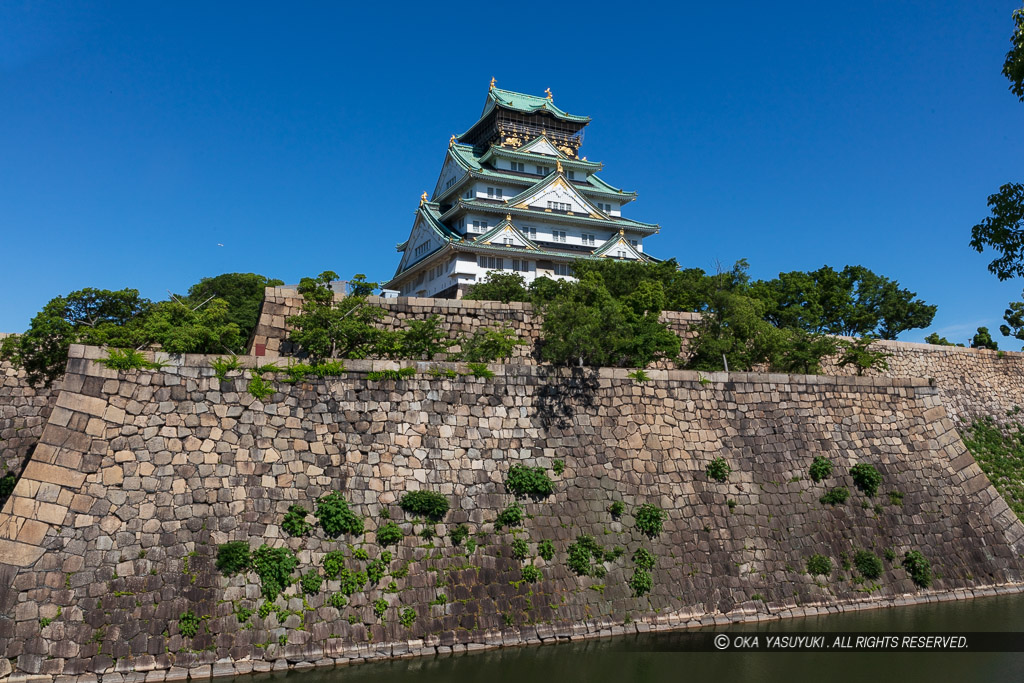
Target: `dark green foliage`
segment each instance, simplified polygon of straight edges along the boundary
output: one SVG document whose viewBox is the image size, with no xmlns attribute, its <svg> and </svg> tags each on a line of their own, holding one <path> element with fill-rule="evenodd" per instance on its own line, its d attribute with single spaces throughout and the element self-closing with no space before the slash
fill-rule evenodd
<svg viewBox="0 0 1024 683">
<path fill-rule="evenodd" d="M 1024 426 L 1018 423 L 999 426 L 990 416 L 976 420 L 962 434 L 963 441 L 984 473 L 1012 510 L 1024 522 Z"/>
<path fill-rule="evenodd" d="M 179 615 L 178 629 L 182 636 L 191 638 L 197 634 L 200 621 L 191 609 Z"/>
<path fill-rule="evenodd" d="M 331 594 L 327 601 L 330 606 L 340 610 L 346 605 L 348 601 L 344 593 L 339 591 Z"/>
<path fill-rule="evenodd" d="M 442 494 L 431 491 L 421 490 L 404 493 L 399 502 L 400 507 L 408 513 L 437 521 L 441 520 L 448 511 L 450 506 L 448 499 Z"/>
<path fill-rule="evenodd" d="M 360 571 L 353 571 L 343 567 L 339 572 L 338 577 L 340 584 L 340 590 L 345 596 L 350 596 L 362 590 L 368 580 L 368 576 L 366 572 Z"/>
<path fill-rule="evenodd" d="M 401 339 L 401 355 L 406 358 L 432 360 L 436 354 L 445 353 L 454 342 L 448 339 L 447 335 L 440 327 L 440 319 L 436 314 L 422 320 L 409 319 Z"/>
<path fill-rule="evenodd" d="M 306 519 L 308 512 L 304 507 L 298 504 L 291 504 L 282 522 L 282 527 L 285 532 L 292 536 L 299 537 L 306 535 L 310 532 L 312 526 Z"/>
<path fill-rule="evenodd" d="M 543 467 L 532 467 L 516 464 L 511 467 L 506 477 L 505 484 L 508 491 L 518 497 L 530 496 L 540 498 L 552 494 L 555 486 Z"/>
<path fill-rule="evenodd" d="M 812 575 L 829 576 L 833 569 L 831 560 L 826 556 L 815 554 L 806 560 L 806 564 L 807 572 Z"/>
<path fill-rule="evenodd" d="M 481 328 L 468 337 L 462 337 L 459 342 L 461 350 L 457 355 L 458 359 L 471 363 L 479 363 L 496 362 L 511 359 L 516 346 L 524 345 L 512 328 L 506 326 L 499 328 Z"/>
<path fill-rule="evenodd" d="M 902 563 L 903 568 L 907 571 L 914 584 L 921 588 L 926 588 L 930 586 L 932 582 L 932 574 L 929 561 L 920 551 L 914 550 L 905 553 Z"/>
<path fill-rule="evenodd" d="M 459 546 L 469 536 L 469 530 L 468 526 L 464 524 L 461 524 L 450 531 L 449 536 L 454 546 Z"/>
<path fill-rule="evenodd" d="M 636 567 L 628 582 L 629 586 L 633 592 L 634 597 L 640 597 L 650 592 L 653 586 L 653 581 L 650 573 L 640 567 Z"/>
<path fill-rule="evenodd" d="M 975 348 L 993 350 L 998 350 L 998 343 L 993 340 L 987 327 L 978 327 L 976 333 L 972 339 L 971 344 L 971 348 Z"/>
<path fill-rule="evenodd" d="M 335 360 L 333 361 L 324 361 L 313 364 L 299 363 L 292 363 L 281 369 L 286 376 L 280 380 L 286 383 L 296 383 L 312 377 L 320 379 L 337 376 L 344 374 L 346 370 L 343 362 Z"/>
<path fill-rule="evenodd" d="M 485 363 L 479 363 L 471 362 L 467 364 L 468 374 L 476 378 L 490 379 L 494 377 L 494 372 L 489 369 Z"/>
<path fill-rule="evenodd" d="M 410 630 L 417 617 L 416 611 L 411 607 L 406 607 L 400 612 L 399 619 L 400 625 Z"/>
<path fill-rule="evenodd" d="M 661 532 L 667 515 L 661 508 L 649 503 L 640 506 L 635 513 L 635 519 L 636 527 L 647 536 L 652 538 L 658 536 Z"/>
<path fill-rule="evenodd" d="M 550 539 L 543 539 L 538 544 L 538 555 L 546 561 L 550 562 L 554 558 L 555 550 L 553 543 Z"/>
<path fill-rule="evenodd" d="M 641 368 L 660 358 L 676 358 L 680 349 L 680 339 L 658 319 L 666 301 L 662 283 L 648 280 L 640 282 L 635 290 L 616 299 L 609 293 L 600 274 L 592 272 L 582 276 L 578 282 L 565 284 L 563 289 L 550 301 L 544 304 L 540 349 L 541 358 L 556 365 L 581 366 L 606 366 Z"/>
<path fill-rule="evenodd" d="M 239 624 L 243 624 L 249 620 L 253 614 L 255 610 L 242 606 L 237 606 L 235 612 L 236 618 Z"/>
<path fill-rule="evenodd" d="M 731 469 L 725 459 L 721 457 L 716 457 L 706 467 L 706 473 L 709 478 L 719 482 L 724 483 L 728 479 Z"/>
<path fill-rule="evenodd" d="M 962 344 L 954 344 L 944 337 L 939 336 L 938 333 L 932 333 L 924 338 L 925 343 L 944 346 L 965 346 Z"/>
<path fill-rule="evenodd" d="M 251 568 L 252 558 L 248 541 L 233 541 L 218 546 L 216 566 L 226 576 L 247 572 Z"/>
<path fill-rule="evenodd" d="M 854 366 L 858 376 L 862 376 L 866 370 L 888 370 L 888 363 L 887 358 L 892 354 L 871 348 L 875 338 L 866 336 L 853 341 L 840 340 L 840 345 L 843 350 L 837 363 L 838 367 Z"/>
<path fill-rule="evenodd" d="M 122 371 L 134 369 L 158 369 L 162 365 L 148 361 L 143 353 L 130 349 L 124 349 L 110 348 L 106 359 L 99 359 L 97 362 L 110 369 Z"/>
<path fill-rule="evenodd" d="M 373 603 L 373 610 L 375 615 L 380 619 L 382 619 L 387 609 L 388 605 L 386 601 L 382 598 L 377 598 Z"/>
<path fill-rule="evenodd" d="M 288 586 L 292 583 L 291 574 L 298 564 L 298 560 L 289 548 L 272 548 L 263 543 L 252 555 L 253 568 L 261 580 L 261 590 L 266 599 L 272 602 Z"/>
<path fill-rule="evenodd" d="M 1007 54 L 1002 69 L 1002 73 L 1010 82 L 1009 90 L 1024 103 L 1024 8 L 1014 10 L 1012 17 L 1014 24 L 1014 29 L 1011 39 L 1011 49 Z"/>
<path fill-rule="evenodd" d="M 560 459 L 555 459 L 552 464 L 552 470 L 556 476 L 560 476 L 564 473 L 565 469 L 565 464 L 564 460 Z"/>
<path fill-rule="evenodd" d="M 371 371 L 367 373 L 367 381 L 385 381 L 387 380 L 398 381 L 412 377 L 417 373 L 415 367 L 407 367 L 397 370 L 391 370 Z"/>
<path fill-rule="evenodd" d="M 507 273 L 499 271 L 488 271 L 483 281 L 477 283 L 468 288 L 464 298 L 471 300 L 479 300 L 500 301 L 504 303 L 509 303 L 513 301 L 522 302 L 530 301 L 531 297 L 527 289 L 525 280 L 522 275 L 513 272 Z"/>
<path fill-rule="evenodd" d="M 354 535 L 361 535 L 364 531 L 363 519 L 352 513 L 340 492 L 333 492 L 323 496 L 318 500 L 314 514 L 317 518 L 326 535 L 333 538 L 343 533 L 348 533 Z"/>
<path fill-rule="evenodd" d="M 265 379 L 260 375 L 253 370 L 247 388 L 248 393 L 258 400 L 263 400 L 270 396 L 274 393 L 274 389 L 272 383 Z"/>
<path fill-rule="evenodd" d="M 600 563 L 604 561 L 604 550 L 591 535 L 578 535 L 576 541 L 568 546 L 566 564 L 575 574 L 582 576 L 595 576 L 603 574 L 603 566 L 598 567 L 594 563 Z"/>
<path fill-rule="evenodd" d="M 636 551 L 635 551 L 632 557 L 633 562 L 641 569 L 649 570 L 654 568 L 656 562 L 656 558 L 651 552 L 644 548 L 640 548 Z"/>
<path fill-rule="evenodd" d="M 522 567 L 521 575 L 521 579 L 530 583 L 535 583 L 541 580 L 543 577 L 541 570 L 537 567 L 533 565 L 526 565 Z"/>
<path fill-rule="evenodd" d="M 988 197 L 988 205 L 991 209 L 992 215 L 973 227 L 970 246 L 980 253 L 987 248 L 993 249 L 1000 255 L 988 264 L 988 270 L 1002 280 L 1024 275 L 1024 183 L 1007 183 L 1000 187 L 999 192 Z"/>
<path fill-rule="evenodd" d="M 819 499 L 822 504 L 837 505 L 846 503 L 850 495 L 849 490 L 845 487 L 837 487 L 830 490 L 823 495 Z"/>
<path fill-rule="evenodd" d="M 618 519 L 625 511 L 625 504 L 621 501 L 613 501 L 610 505 L 608 509 L 613 518 Z"/>
<path fill-rule="evenodd" d="M 864 578 L 873 580 L 881 577 L 884 569 L 881 559 L 871 551 L 861 550 L 855 553 L 854 560 L 854 564 L 859 572 Z"/>
<path fill-rule="evenodd" d="M 878 488 L 882 481 L 882 476 L 873 465 L 864 463 L 860 463 L 851 467 L 850 472 L 856 487 L 865 494 L 870 497 L 874 497 L 877 493 Z"/>
<path fill-rule="evenodd" d="M 496 518 L 495 525 L 496 529 L 516 527 L 521 525 L 525 517 L 524 509 L 516 502 L 513 503 L 500 512 Z"/>
<path fill-rule="evenodd" d="M 890 548 L 886 548 L 883 553 L 885 559 L 891 563 L 896 560 L 897 555 L 894 549 Z"/>
<path fill-rule="evenodd" d="M 315 568 L 303 574 L 300 581 L 304 593 L 308 595 L 314 595 L 319 593 L 323 582 L 323 578 Z"/>
<path fill-rule="evenodd" d="M 902 506 L 904 497 L 903 493 L 899 491 L 890 491 L 888 495 L 889 495 L 890 503 L 896 506 Z"/>
<path fill-rule="evenodd" d="M 388 343 L 387 335 L 374 325 L 386 315 L 383 309 L 367 304 L 366 297 L 376 288 L 376 284 L 367 282 L 362 274 L 355 276 L 350 284 L 352 290 L 348 296 L 336 301 L 332 283 L 338 279 L 338 275 L 331 271 L 325 271 L 315 278 L 302 278 L 298 290 L 304 300 L 301 314 L 289 317 L 286 322 L 293 328 L 288 338 L 313 359 L 346 358 L 360 359 L 379 353 L 381 345 L 394 347 L 394 343 Z"/>
<path fill-rule="evenodd" d="M 382 546 L 386 547 L 390 545 L 394 545 L 400 543 L 404 535 L 400 527 L 393 522 L 387 522 L 376 529 L 376 536 L 377 542 Z"/>
<path fill-rule="evenodd" d="M 650 378 L 647 374 L 643 369 L 638 369 L 634 371 L 629 373 L 628 372 L 628 376 L 633 379 L 638 383 L 642 383 L 650 380 Z"/>
<path fill-rule="evenodd" d="M 523 539 L 515 539 L 512 543 L 512 554 L 516 559 L 523 560 L 527 558 L 529 554 L 529 550 L 527 541 Z"/>
<path fill-rule="evenodd" d="M 368 551 L 364 548 L 356 548 L 353 552 L 353 558 L 364 561 L 369 560 L 369 556 Z"/>
<path fill-rule="evenodd" d="M 830 460 L 824 456 L 816 456 L 813 460 L 809 469 L 809 475 L 814 482 L 819 482 L 830 477 L 832 473 L 833 466 Z"/>
<path fill-rule="evenodd" d="M 211 367 L 215 370 L 215 375 L 221 382 L 226 381 L 228 372 L 241 369 L 242 365 L 237 355 L 233 355 L 229 358 L 217 358 L 211 361 Z"/>
<path fill-rule="evenodd" d="M 387 574 L 387 567 L 385 562 L 380 557 L 370 562 L 367 567 L 366 574 L 368 579 L 371 584 L 375 585 Z"/>
<path fill-rule="evenodd" d="M 326 576 L 330 581 L 336 578 L 345 566 L 344 554 L 341 550 L 328 551 L 323 557 L 322 564 Z"/>
<path fill-rule="evenodd" d="M 17 482 L 17 478 L 12 471 L 0 478 L 0 506 L 2 506 L 3 502 L 8 498 L 15 488 Z"/>
<path fill-rule="evenodd" d="M 214 277 L 204 278 L 189 288 L 186 302 L 191 306 L 197 306 L 211 297 L 222 300 L 226 303 L 227 314 L 224 321 L 228 324 L 234 324 L 238 329 L 239 345 L 229 350 L 239 353 L 246 352 L 246 343 L 257 324 L 266 287 L 284 285 L 283 281 L 266 277 L 255 273 L 226 273 Z"/>
<path fill-rule="evenodd" d="M 621 546 L 615 546 L 612 548 L 604 551 L 604 558 L 603 558 L 605 562 L 612 562 L 616 560 L 620 557 L 625 553 L 625 548 Z"/>
</svg>

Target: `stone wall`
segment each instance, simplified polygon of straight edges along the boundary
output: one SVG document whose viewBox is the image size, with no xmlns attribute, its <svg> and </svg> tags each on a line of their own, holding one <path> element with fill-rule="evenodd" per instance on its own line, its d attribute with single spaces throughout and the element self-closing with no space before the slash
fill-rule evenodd
<svg viewBox="0 0 1024 683">
<path fill-rule="evenodd" d="M 0 362 L 0 477 L 12 472 L 18 476 L 27 457 L 38 441 L 57 395 L 59 383 L 51 388 L 28 385 L 24 372 L 14 367 L 8 362 Z"/>
<path fill-rule="evenodd" d="M 977 417 L 990 416 L 1000 420 L 1024 405 L 1024 352 L 1004 352 L 893 341 L 880 341 L 876 344 L 891 354 L 888 371 L 870 374 L 896 378 L 926 378 L 936 387 L 950 417 L 959 429 Z M 534 364 L 533 350 L 540 333 L 540 320 L 530 304 L 415 298 L 383 299 L 372 297 L 370 302 L 387 310 L 390 315 L 382 322 L 389 328 L 402 327 L 406 318 L 425 318 L 431 315 L 440 315 L 444 329 L 454 336 L 471 333 L 483 326 L 510 325 L 528 345 L 517 348 L 517 362 Z M 284 319 L 301 311 L 301 299 L 295 291 L 282 288 L 268 288 L 263 310 L 253 346 L 253 354 L 273 356 L 295 352 L 286 341 L 287 331 Z M 666 311 L 661 318 L 683 341 L 684 348 L 699 314 L 684 312 Z M 825 363 L 828 374 L 853 375 L 855 370 Z"/>
<path fill-rule="evenodd" d="M 153 681 L 356 661 L 361 659 L 625 631 L 625 624 L 664 627 L 889 604 L 1019 586 L 1024 568 L 1024 529 L 967 453 L 942 405 L 940 392 L 923 379 L 800 377 L 651 370 L 652 381 L 637 384 L 618 369 L 564 374 L 529 365 L 496 366 L 494 379 L 431 376 L 423 363 L 414 379 L 370 381 L 367 370 L 398 367 L 384 362 L 351 362 L 344 377 L 291 385 L 274 380 L 276 393 L 262 401 L 252 398 L 241 372 L 219 382 L 205 357 L 185 357 L 163 370 L 115 373 L 96 364 L 99 349 L 73 347 L 64 386 L 30 464 L 0 516 L 0 587 L 0 657 L 0 668 L 10 658 L 16 669 L 11 678 L 83 674 Z M 293 549 L 300 561 L 297 573 L 320 572 L 324 553 L 339 549 L 351 570 L 363 570 L 383 553 L 374 531 L 388 516 L 404 530 L 381 581 L 358 589 L 340 609 L 327 604 L 341 584 L 328 579 L 320 593 L 304 595 L 296 584 L 267 613 L 255 574 L 224 577 L 214 566 L 218 544 L 237 540 Z M 280 526 L 292 503 L 311 510 L 323 493 L 340 490 L 367 527 L 364 535 L 289 537 Z M 921 551 L 931 560 L 936 579 L 930 591 L 918 591 L 898 562 L 887 562 L 877 587 L 838 567 L 858 549 Z M 556 483 L 553 496 L 520 501 L 528 516 L 521 528 L 495 529 L 497 515 L 514 501 L 502 482 L 514 464 L 544 467 Z M 623 553 L 582 578 L 567 570 L 568 547 L 581 533 Z M 417 488 L 442 492 L 453 508 L 437 526 L 411 520 L 395 502 Z M 636 598 L 627 584 L 639 547 L 656 556 L 651 593 Z M 855 490 L 847 470 L 857 462 L 871 463 L 884 475 L 880 494 L 871 500 Z M 647 502 L 667 511 L 663 532 L 651 539 L 636 529 L 634 512 Z M 806 472 L 815 455 L 827 456 L 836 466 L 832 480 L 815 485 Z M 527 541 L 528 560 L 543 573 L 536 584 L 523 580 L 523 562 L 512 555 L 514 539 Z M 808 576 L 804 565 L 811 554 L 827 554 L 838 569 L 826 578 Z M 714 457 L 725 457 L 733 471 L 725 484 L 709 480 L 704 470 Z M 818 499 L 831 486 L 849 486 L 853 498 L 845 505 L 825 506 Z M 450 533 L 466 523 L 473 541 L 454 547 Z M 184 614 L 199 618 L 196 636 L 181 635 Z M 556 553 L 550 562 L 538 557 L 540 540 L 551 540 Z M 626 505 L 620 519 L 608 511 L 613 500 Z M 408 608 L 416 615 L 407 628 L 400 617 Z M 552 474 L 556 459 L 566 464 L 562 475 Z"/>
</svg>

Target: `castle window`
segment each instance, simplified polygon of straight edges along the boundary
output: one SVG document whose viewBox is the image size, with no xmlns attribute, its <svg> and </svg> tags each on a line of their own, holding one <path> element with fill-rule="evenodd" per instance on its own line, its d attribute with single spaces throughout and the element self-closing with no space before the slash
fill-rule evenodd
<svg viewBox="0 0 1024 683">
<path fill-rule="evenodd" d="M 488 225 L 486 221 L 473 220 L 471 232 L 484 232 L 488 229 Z"/>
<path fill-rule="evenodd" d="M 574 274 L 572 267 L 569 264 L 557 263 L 554 266 L 554 273 L 557 275 L 569 276 L 573 276 Z"/>
<path fill-rule="evenodd" d="M 525 167 L 524 163 L 520 162 L 516 162 L 512 161 L 511 164 L 511 170 L 521 172 L 525 172 Z"/>
<path fill-rule="evenodd" d="M 512 270 L 522 272 L 528 272 L 529 268 L 529 261 L 523 260 L 514 259 L 512 262 Z"/>
<path fill-rule="evenodd" d="M 567 171 L 567 178 L 570 180 L 574 180 L 575 178 L 574 172 L 572 171 Z"/>
<path fill-rule="evenodd" d="M 497 199 L 501 199 L 503 196 L 503 188 L 498 188 L 488 187 L 487 192 L 488 198 Z"/>
<path fill-rule="evenodd" d="M 537 234 L 537 229 L 534 227 L 528 227 L 524 226 L 522 229 L 523 233 L 531 240 L 536 240 Z"/>
<path fill-rule="evenodd" d="M 566 242 L 566 236 L 567 238 L 566 232 L 562 231 L 552 231 L 552 241 L 557 242 Z"/>
<path fill-rule="evenodd" d="M 636 248 L 640 245 L 639 244 L 638 240 L 633 239 L 629 240 L 630 244 L 635 248 Z"/>
<path fill-rule="evenodd" d="M 503 269 L 503 259 L 490 256 L 478 256 L 478 264 L 480 268 L 493 270 L 495 269 L 499 270 Z"/>
<path fill-rule="evenodd" d="M 595 236 L 592 234 L 582 233 L 582 241 L 584 245 L 595 246 Z"/>
<path fill-rule="evenodd" d="M 547 208 L 553 210 L 563 211 L 567 212 L 571 210 L 571 205 L 568 203 L 549 201 L 547 203 Z"/>
<path fill-rule="evenodd" d="M 551 173 L 551 168 L 546 166 L 536 165 L 536 173 L 539 175 L 547 175 Z"/>
<path fill-rule="evenodd" d="M 414 250 L 414 256 L 418 257 L 422 256 L 426 252 L 429 247 L 429 242 L 425 242 L 416 246 Z"/>
</svg>

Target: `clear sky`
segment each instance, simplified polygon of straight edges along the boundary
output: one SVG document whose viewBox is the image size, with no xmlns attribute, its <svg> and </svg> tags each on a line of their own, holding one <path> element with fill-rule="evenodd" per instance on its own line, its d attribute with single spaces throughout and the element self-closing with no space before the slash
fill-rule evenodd
<svg viewBox="0 0 1024 683">
<path fill-rule="evenodd" d="M 746 257 L 755 276 L 859 263 L 896 280 L 939 308 L 933 328 L 902 335 L 912 342 L 933 331 L 964 342 L 979 324 L 997 328 L 1007 301 L 1021 299 L 1021 280 L 1001 283 L 985 269 L 989 259 L 969 249 L 970 228 L 990 213 L 985 200 L 1004 183 L 1024 181 L 1024 109 L 1000 73 L 1019 0 L 822 3 L 818 2 L 534 3 L 48 3 L 15 1 L 0 6 L 0 331 L 20 331 L 48 299 L 83 287 L 136 288 L 155 300 L 219 272 L 257 272 L 292 282 L 328 269 L 384 281 L 392 277 L 421 192 L 433 190 L 450 135 L 466 130 L 478 117 L 492 75 L 501 88 L 540 94 L 549 86 L 560 108 L 593 117 L 581 153 L 604 163 L 607 182 L 640 193 L 625 215 L 663 226 L 644 246 L 651 254 L 710 270 Z M 1020 343 L 998 337 L 1007 349 Z"/>
</svg>

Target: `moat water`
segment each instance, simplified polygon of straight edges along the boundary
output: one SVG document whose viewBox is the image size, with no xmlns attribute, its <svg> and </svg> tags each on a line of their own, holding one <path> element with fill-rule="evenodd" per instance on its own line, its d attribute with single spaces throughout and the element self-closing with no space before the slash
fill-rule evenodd
<svg viewBox="0 0 1024 683">
<path fill-rule="evenodd" d="M 288 683 L 532 683 L 594 681 L 622 683 L 676 681 L 708 681 L 724 683 L 826 681 L 830 682 L 893 681 L 915 683 L 1024 681 L 1024 594 L 969 600 L 707 629 L 732 635 L 776 635 L 813 632 L 914 633 L 938 632 L 957 633 L 1003 632 L 1016 634 L 1003 638 L 1019 644 L 1016 652 L 785 652 L 691 651 L 696 639 L 686 635 L 695 631 L 650 634 L 369 663 L 343 667 L 236 678 L 237 683 L 268 683 L 286 678 Z"/>
</svg>

